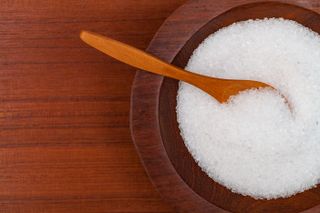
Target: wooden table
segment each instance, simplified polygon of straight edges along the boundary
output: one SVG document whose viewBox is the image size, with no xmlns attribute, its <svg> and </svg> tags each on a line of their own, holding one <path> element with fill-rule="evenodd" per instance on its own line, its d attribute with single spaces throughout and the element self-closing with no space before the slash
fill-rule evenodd
<svg viewBox="0 0 320 213">
<path fill-rule="evenodd" d="M 32 0 L 9 0 L 0 2 L 0 137 L 0 213 L 41 212 L 48 213 L 67 212 L 116 212 L 120 213 L 131 212 L 174 212 L 171 208 L 163 202 L 148 179 L 132 143 L 129 127 L 129 110 L 131 85 L 134 75 L 134 69 L 109 58 L 82 43 L 78 36 L 80 30 L 85 29 L 98 32 L 126 42 L 142 49 L 146 48 L 152 37 L 166 17 L 186 0 L 48 0 L 44 1 Z"/>
</svg>

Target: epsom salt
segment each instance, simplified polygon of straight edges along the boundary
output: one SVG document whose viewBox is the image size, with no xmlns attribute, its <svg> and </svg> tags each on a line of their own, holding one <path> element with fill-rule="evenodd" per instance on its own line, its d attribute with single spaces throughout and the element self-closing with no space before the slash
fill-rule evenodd
<svg viewBox="0 0 320 213">
<path fill-rule="evenodd" d="M 186 146 L 198 164 L 211 178 L 235 192 L 251 196 L 258 199 L 271 199 L 281 197 L 287 197 L 315 186 L 320 180 L 320 35 L 293 21 L 273 18 L 260 20 L 250 20 L 236 23 L 220 30 L 207 38 L 194 52 L 185 69 L 210 76 L 233 79 L 249 79 L 261 81 L 272 85 L 280 91 L 289 101 L 292 108 L 291 112 L 281 96 L 271 89 L 245 91 L 234 97 L 226 104 L 221 104 L 207 94 L 188 84 L 181 82 L 177 98 L 177 116 L 180 130 Z"/>
</svg>

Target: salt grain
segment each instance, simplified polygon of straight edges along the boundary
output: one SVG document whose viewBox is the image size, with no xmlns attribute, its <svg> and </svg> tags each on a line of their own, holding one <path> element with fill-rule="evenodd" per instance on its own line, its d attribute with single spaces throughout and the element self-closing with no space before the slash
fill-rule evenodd
<svg viewBox="0 0 320 213">
<path fill-rule="evenodd" d="M 291 112 L 281 96 L 272 90 L 250 90 L 233 97 L 228 104 L 221 104 L 204 92 L 188 84 L 180 82 L 177 100 L 177 116 L 180 130 L 186 146 L 198 164 L 211 178 L 235 192 L 251 196 L 258 199 L 270 199 L 290 196 L 315 186 L 320 180 L 320 128 L 318 124 L 320 120 L 320 36 L 309 29 L 293 21 L 273 18 L 260 20 L 250 20 L 236 23 L 220 30 L 207 38 L 194 52 L 185 69 L 213 77 L 236 79 L 250 79 L 264 82 L 272 85 L 279 90 L 289 101 L 294 111 Z"/>
</svg>

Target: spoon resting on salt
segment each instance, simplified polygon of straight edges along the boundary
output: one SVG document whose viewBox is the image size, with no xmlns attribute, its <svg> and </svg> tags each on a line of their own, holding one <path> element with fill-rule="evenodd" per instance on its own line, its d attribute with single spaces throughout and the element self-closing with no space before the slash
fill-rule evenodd
<svg viewBox="0 0 320 213">
<path fill-rule="evenodd" d="M 239 92 L 250 89 L 267 88 L 275 89 L 273 87 L 265 83 L 251 80 L 239 80 L 215 78 L 193 73 L 167 63 L 143 51 L 126 44 L 98 34 L 86 31 L 82 31 L 79 36 L 84 42 L 102 52 L 120 61 L 137 68 L 146 71 L 156 74 L 183 81 L 199 88 L 212 96 L 221 103 L 227 102 L 230 97 L 238 94 Z"/>
</svg>

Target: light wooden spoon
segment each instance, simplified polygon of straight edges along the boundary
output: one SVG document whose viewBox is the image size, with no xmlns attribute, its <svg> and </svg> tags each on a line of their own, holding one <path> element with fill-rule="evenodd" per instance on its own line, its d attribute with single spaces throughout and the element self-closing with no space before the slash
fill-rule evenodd
<svg viewBox="0 0 320 213">
<path fill-rule="evenodd" d="M 98 34 L 86 31 L 82 31 L 80 34 L 80 38 L 89 45 L 114 58 L 131 66 L 153 73 L 179 80 L 186 82 L 201 89 L 212 96 L 221 103 L 226 102 L 230 97 L 235 95 L 242 91 L 255 88 L 273 87 L 267 84 L 261 82 L 249 80 L 235 80 L 215 78 L 201 75 L 187 71 L 167 63 L 145 52 L 123 43 Z"/>
</svg>

